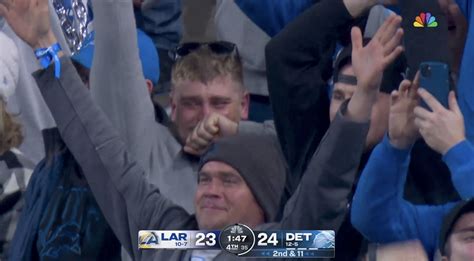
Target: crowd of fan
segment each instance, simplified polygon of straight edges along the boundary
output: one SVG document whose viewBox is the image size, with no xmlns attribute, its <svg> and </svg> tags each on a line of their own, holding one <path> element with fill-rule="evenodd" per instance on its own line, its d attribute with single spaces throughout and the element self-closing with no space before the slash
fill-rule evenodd
<svg viewBox="0 0 474 261">
<path fill-rule="evenodd" d="M 471 137 L 474 130 L 474 97 L 470 97 L 474 80 L 474 31 L 472 19 L 474 7 L 469 0 L 434 0 L 449 23 L 447 39 L 439 45 L 449 45 L 451 90 L 446 107 L 420 83 L 420 73 L 410 80 L 408 73 L 407 40 L 396 0 L 216 0 L 204 31 L 212 31 L 213 41 L 183 41 L 183 14 L 194 16 L 181 1 L 150 0 L 88 1 L 89 34 L 78 52 L 72 54 L 64 40 L 59 22 L 48 0 L 0 0 L 0 260 L 237 260 L 236 256 L 217 250 L 176 250 L 146 251 L 138 249 L 138 231 L 142 229 L 167 230 L 218 230 L 239 222 L 255 229 L 335 230 L 336 260 L 474 260 L 474 148 Z M 57 44 L 63 49 L 54 51 L 56 58 L 42 67 L 33 51 Z M 194 25 L 187 23 L 184 32 Z"/>
</svg>

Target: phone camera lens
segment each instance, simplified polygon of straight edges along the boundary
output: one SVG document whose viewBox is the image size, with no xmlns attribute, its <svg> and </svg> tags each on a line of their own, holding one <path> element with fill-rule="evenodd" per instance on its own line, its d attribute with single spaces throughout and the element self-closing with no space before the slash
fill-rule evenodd
<svg viewBox="0 0 474 261">
<path fill-rule="evenodd" d="M 431 75 L 431 67 L 428 65 L 424 65 L 423 67 L 422 65 L 421 72 L 422 76 L 425 77 L 430 77 Z"/>
</svg>

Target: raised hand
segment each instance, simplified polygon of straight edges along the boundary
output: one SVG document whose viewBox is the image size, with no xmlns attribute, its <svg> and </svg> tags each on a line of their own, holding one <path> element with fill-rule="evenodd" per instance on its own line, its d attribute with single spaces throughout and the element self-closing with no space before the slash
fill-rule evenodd
<svg viewBox="0 0 474 261">
<path fill-rule="evenodd" d="M 417 93 L 419 86 L 419 74 L 418 72 L 413 82 L 406 80 L 402 81 L 398 90 L 394 90 L 391 94 L 391 102 L 389 120 L 389 130 L 390 143 L 395 147 L 401 149 L 405 149 L 411 146 L 419 136 L 418 128 L 415 124 L 415 118 L 414 109 L 419 103 L 419 98 Z"/>
<path fill-rule="evenodd" d="M 389 65 L 403 52 L 403 48 L 401 45 L 401 41 L 403 34 L 403 30 L 400 26 L 402 20 L 400 16 L 392 15 L 383 24 L 369 43 L 364 48 L 362 34 L 360 29 L 356 27 L 353 28 L 351 33 L 353 50 L 352 53 L 352 63 L 358 83 L 358 88 L 361 88 L 366 91 L 378 90 L 382 80 L 384 70 Z"/>
<path fill-rule="evenodd" d="M 185 146 L 184 146 L 183 150 L 188 153 L 193 155 L 200 156 L 206 151 L 208 147 L 216 138 L 236 134 L 238 128 L 238 124 L 217 113 L 212 113 L 206 117 L 196 126 L 191 134 L 187 137 Z"/>
<path fill-rule="evenodd" d="M 418 93 L 420 96 L 432 110 L 431 112 L 421 107 L 416 107 L 414 112 L 416 116 L 415 123 L 424 139 L 429 146 L 436 151 L 444 155 L 454 146 L 465 139 L 465 129 L 463 116 L 457 102 L 454 92 L 452 90 L 449 95 L 449 109 L 443 107 L 430 93 L 423 89 L 419 89 Z"/>
<path fill-rule="evenodd" d="M 401 17 L 392 15 L 383 24 L 369 43 L 364 48 L 363 43 L 362 34 L 359 28 L 355 27 L 351 31 L 353 51 L 352 52 L 352 64 L 357 81 L 357 88 L 348 105 L 348 111 L 347 115 L 350 119 L 358 122 L 362 122 L 370 119 L 373 104 L 376 101 L 385 68 L 393 62 L 403 51 L 401 44 L 401 40 L 403 35 L 403 29 L 400 28 L 401 21 Z"/>
<path fill-rule="evenodd" d="M 51 29 L 49 11 L 48 0 L 0 0 L 0 16 L 3 16 L 11 27 L 19 37 L 33 48 L 47 47 L 56 41 Z"/>
</svg>

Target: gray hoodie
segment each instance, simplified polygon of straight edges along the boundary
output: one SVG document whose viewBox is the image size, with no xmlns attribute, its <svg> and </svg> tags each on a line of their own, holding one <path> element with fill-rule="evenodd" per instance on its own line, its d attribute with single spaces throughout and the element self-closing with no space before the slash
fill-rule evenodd
<svg viewBox="0 0 474 261">
<path fill-rule="evenodd" d="M 188 157 L 182 150 L 182 145 L 167 127 L 155 122 L 154 108 L 148 92 L 139 59 L 133 10 L 131 1 L 93 1 L 95 37 L 95 52 L 90 81 L 92 96 L 124 140 L 128 150 L 144 170 L 151 183 L 157 185 L 161 192 L 190 213 L 194 212 L 193 200 L 196 187 L 198 160 Z M 254 132 L 264 132 L 275 136 L 275 132 L 271 124 L 262 125 L 250 122 L 240 124 L 239 131 Z"/>
</svg>

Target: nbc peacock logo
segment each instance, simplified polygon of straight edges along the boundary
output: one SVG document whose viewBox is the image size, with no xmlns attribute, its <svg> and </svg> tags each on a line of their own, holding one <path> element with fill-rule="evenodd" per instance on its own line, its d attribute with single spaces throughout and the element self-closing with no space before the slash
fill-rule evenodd
<svg viewBox="0 0 474 261">
<path fill-rule="evenodd" d="M 413 22 L 414 27 L 438 27 L 438 22 L 436 21 L 436 17 L 434 16 L 430 13 L 419 13 L 421 14 L 417 16 L 414 23 Z"/>
</svg>

